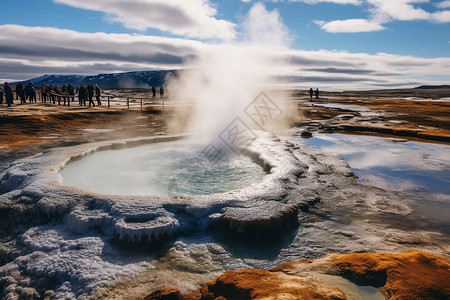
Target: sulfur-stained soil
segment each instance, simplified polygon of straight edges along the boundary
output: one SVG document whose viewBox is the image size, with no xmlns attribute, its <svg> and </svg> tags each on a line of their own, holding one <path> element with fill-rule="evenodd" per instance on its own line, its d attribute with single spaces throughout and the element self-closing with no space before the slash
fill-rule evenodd
<svg viewBox="0 0 450 300">
<path fill-rule="evenodd" d="M 56 106 L 49 104 L 31 104 L 17 105 L 10 107 L 0 105 L 0 159 L 11 159 L 33 154 L 54 147 L 67 146 L 82 143 L 102 140 L 164 134 L 168 133 L 165 120 L 170 114 L 169 109 L 164 112 L 159 108 L 147 107 L 142 111 L 138 110 L 128 110 L 120 108 L 111 108 L 97 107 L 93 108 Z"/>
<path fill-rule="evenodd" d="M 298 103 L 298 113 L 304 116 L 304 120 L 294 125 L 306 127 L 309 131 L 335 132 L 353 134 L 363 134 L 383 136 L 397 136 L 411 140 L 445 143 L 450 144 L 450 100 L 438 100 L 450 96 L 450 90 L 412 90 L 396 90 L 363 92 L 321 93 L 318 99 L 310 99 L 306 91 L 292 91 L 291 101 Z M 11 107 L 0 104 L 0 160 L 16 158 L 36 153 L 49 148 L 115 138 L 122 138 L 179 132 L 183 129 L 183 126 L 176 128 L 168 126 L 168 122 L 173 116 L 173 107 L 144 106 L 142 111 L 136 106 L 130 110 L 125 107 L 80 107 L 72 103 L 71 107 L 39 102 L 34 104 L 15 104 Z M 349 113 L 358 116 L 357 112 L 345 108 L 333 108 L 318 106 L 331 103 L 335 104 L 360 106 L 378 114 L 377 117 L 367 118 L 366 122 L 361 122 L 361 118 L 351 119 L 338 117 Z M 332 120 L 333 122 L 322 122 L 319 127 L 310 125 L 318 121 Z M 166 99 L 167 104 L 172 100 Z"/>
<path fill-rule="evenodd" d="M 448 299 L 450 295 L 450 284 L 448 280 L 450 273 L 450 260 L 420 250 L 396 254 L 376 253 L 334 254 L 312 261 L 303 259 L 282 264 L 270 270 L 248 269 L 236 271 L 229 271 L 201 287 L 198 291 L 183 295 L 179 290 L 167 287 L 149 294 L 145 299 L 149 300 L 154 299 L 189 299 L 193 300 L 220 299 L 310 299 L 348 299 L 346 295 L 351 294 L 346 285 L 339 285 L 336 276 L 343 276 L 363 286 L 371 286 L 380 289 L 386 299 L 396 300 L 427 299 Z M 326 275 L 335 275 L 330 278 Z M 334 278 L 330 281 L 326 279 Z"/>
<path fill-rule="evenodd" d="M 310 99 L 307 94 L 296 92 L 300 107 L 307 119 L 298 126 L 309 125 L 310 120 L 325 120 L 339 117 L 344 114 L 355 113 L 348 105 L 366 108 L 379 116 L 367 118 L 367 122 L 355 122 L 351 120 L 342 120 L 337 124 L 326 124 L 322 131 L 352 134 L 361 134 L 381 136 L 401 137 L 410 140 L 445 143 L 450 144 L 450 97 L 450 90 L 445 93 L 442 91 L 433 93 L 419 94 L 414 90 L 406 90 L 410 93 L 395 94 L 378 92 L 378 94 L 365 92 L 343 93 L 324 93 L 317 99 Z M 344 106 L 341 108 L 329 108 L 319 106 L 330 103 Z"/>
</svg>

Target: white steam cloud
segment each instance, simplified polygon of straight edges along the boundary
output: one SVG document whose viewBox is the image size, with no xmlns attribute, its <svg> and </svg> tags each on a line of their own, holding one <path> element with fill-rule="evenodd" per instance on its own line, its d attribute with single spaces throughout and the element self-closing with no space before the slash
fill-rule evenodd
<svg viewBox="0 0 450 300">
<path fill-rule="evenodd" d="M 283 47 L 289 44 L 289 32 L 280 17 L 278 11 L 267 11 L 263 4 L 259 3 L 253 5 L 244 22 L 247 40 L 240 42 L 224 44 L 216 45 L 209 48 L 187 65 L 193 69 L 185 71 L 182 76 L 168 83 L 169 89 L 184 97 L 189 94 L 195 102 L 192 118 L 187 130 L 210 140 L 218 136 L 235 118 L 240 116 L 253 99 L 263 90 L 269 86 L 271 77 L 274 71 L 274 60 L 268 59 L 267 52 L 279 49 L 287 49 Z M 261 51 L 261 44 L 265 45 L 267 51 Z"/>
</svg>

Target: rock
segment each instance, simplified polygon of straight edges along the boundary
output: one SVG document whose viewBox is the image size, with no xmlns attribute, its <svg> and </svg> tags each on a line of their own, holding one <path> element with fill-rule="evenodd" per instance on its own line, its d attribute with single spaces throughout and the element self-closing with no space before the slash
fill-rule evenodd
<svg viewBox="0 0 450 300">
<path fill-rule="evenodd" d="M 304 138 L 308 138 L 312 137 L 312 133 L 309 131 L 304 130 L 306 131 L 302 131 L 300 135 L 302 135 L 300 136 Z"/>
<path fill-rule="evenodd" d="M 361 285 L 371 285 L 377 287 L 383 286 L 388 296 L 387 299 L 450 299 L 450 260 L 442 258 L 430 253 L 419 251 L 412 251 L 398 254 L 374 253 L 360 253 L 334 256 L 334 264 L 342 275 Z"/>
<path fill-rule="evenodd" d="M 249 234 L 275 232 L 279 230 L 283 225 L 287 225 L 297 220 L 298 209 L 296 204 L 286 204 L 275 201 L 261 201 L 253 203 L 251 207 L 232 207 L 226 208 L 222 216 L 222 221 L 226 228 L 234 232 L 241 234 Z"/>
<path fill-rule="evenodd" d="M 165 287 L 152 293 L 144 298 L 144 300 L 182 300 L 186 298 L 184 297 L 183 297 L 181 293 L 178 289 L 169 287 Z"/>
<path fill-rule="evenodd" d="M 219 277 L 201 288 L 202 299 L 217 299 L 222 296 L 225 299 L 318 299 L 332 299 L 337 300 L 346 298 L 344 293 L 333 287 L 315 283 L 300 277 L 286 274 L 255 269 L 248 269 L 239 271 L 230 271 Z"/>
<path fill-rule="evenodd" d="M 387 299 L 395 300 L 426 299 L 450 299 L 450 260 L 429 253 L 420 251 L 413 251 L 397 254 L 375 253 L 331 254 L 321 259 L 311 260 L 302 259 L 285 263 L 269 270 L 247 269 L 236 271 L 229 271 L 200 288 L 199 292 L 183 295 L 176 289 L 166 288 L 155 292 L 144 299 L 198 299 L 205 300 L 220 299 L 224 300 L 247 299 L 345 299 L 353 299 L 355 295 L 341 276 L 343 276 L 360 285 L 370 286 L 380 288 Z M 173 295 L 179 298 L 151 298 L 152 295 L 166 295 Z"/>
</svg>

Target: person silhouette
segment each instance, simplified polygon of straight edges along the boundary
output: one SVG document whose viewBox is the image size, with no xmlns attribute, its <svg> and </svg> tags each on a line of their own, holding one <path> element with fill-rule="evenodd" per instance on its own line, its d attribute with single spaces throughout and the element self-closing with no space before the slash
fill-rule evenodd
<svg viewBox="0 0 450 300">
<path fill-rule="evenodd" d="M 310 97 L 311 101 L 313 97 L 313 90 L 311 87 L 309 91 Z"/>
<path fill-rule="evenodd" d="M 87 87 L 88 99 L 89 103 L 89 107 L 91 107 L 91 103 L 93 108 L 95 105 L 94 100 L 93 102 L 93 98 L 95 90 L 94 85 L 93 87 L 92 83 L 89 83 Z"/>
<path fill-rule="evenodd" d="M 14 97 L 13 93 L 13 89 L 11 87 L 8 83 L 9 82 L 5 82 L 4 87 L 4 93 L 7 106 L 10 107 L 13 103 Z"/>
<path fill-rule="evenodd" d="M 85 85 L 83 84 L 82 83 L 78 90 L 79 107 L 80 106 L 86 106 L 87 91 Z"/>
<path fill-rule="evenodd" d="M 19 83 L 16 87 L 16 96 L 19 96 L 21 101 L 20 104 L 26 103 L 25 88 L 23 84 L 21 83 Z M 16 98 L 17 100 L 17 97 Z"/>
<path fill-rule="evenodd" d="M 319 92 L 318 87 L 315 92 L 315 98 L 318 99 L 319 99 Z"/>
<path fill-rule="evenodd" d="M 100 106 L 102 105 L 100 98 L 101 96 L 101 91 L 98 85 L 96 83 L 95 86 L 95 94 L 97 102 L 97 105 Z"/>
</svg>

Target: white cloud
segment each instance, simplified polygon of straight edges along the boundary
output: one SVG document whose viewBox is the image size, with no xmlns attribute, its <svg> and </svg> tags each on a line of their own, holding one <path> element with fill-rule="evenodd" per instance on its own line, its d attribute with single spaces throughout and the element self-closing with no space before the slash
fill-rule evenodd
<svg viewBox="0 0 450 300">
<path fill-rule="evenodd" d="M 328 3 L 341 4 L 345 4 L 358 5 L 362 4 L 362 0 L 289 0 L 289 2 L 303 2 L 309 4 Z M 278 2 L 276 1 L 275 1 L 273 2 Z"/>
<path fill-rule="evenodd" d="M 28 79 L 46 74 L 82 74 L 87 75 L 153 69 L 173 69 L 197 66 L 184 64 L 194 57 L 201 57 L 218 49 L 229 49 L 230 53 L 248 51 L 270 65 L 274 76 L 282 79 L 284 87 L 305 88 L 311 85 L 333 90 L 354 89 L 370 89 L 394 86 L 414 86 L 422 84 L 443 84 L 442 81 L 421 80 L 413 79 L 422 76 L 438 76 L 449 78 L 450 58 L 424 58 L 409 56 L 392 55 L 384 53 L 373 55 L 362 53 L 350 53 L 343 51 L 305 51 L 290 49 L 286 47 L 262 45 L 210 44 L 191 40 L 127 34 L 86 33 L 47 27 L 31 27 L 16 25 L 0 25 L 0 77 L 11 81 Z"/>
<path fill-rule="evenodd" d="M 18 25 L 0 25 L 0 57 L 7 58 L 28 58 L 33 61 L 38 62 L 54 61 L 84 63 L 106 63 L 115 62 L 135 64 L 141 63 L 147 68 L 156 67 L 163 68 L 179 66 L 186 57 L 198 55 L 203 47 L 203 43 L 189 40 L 130 34 L 86 33 L 62 29 L 46 27 L 30 27 Z"/>
<path fill-rule="evenodd" d="M 199 38 L 208 38 L 231 39 L 235 37 L 235 24 L 228 21 L 215 18 L 217 11 L 209 0 L 134 0 L 131 6 L 128 1 L 100 0 L 54 0 L 54 2 L 68 5 L 79 8 L 103 12 L 107 14 L 106 18 L 111 21 L 121 23 L 126 27 L 139 30 L 145 30 L 149 28 L 154 28 L 177 35 Z"/>
<path fill-rule="evenodd" d="M 442 9 L 450 8 L 450 0 L 447 0 L 434 4 L 438 7 Z"/>
<path fill-rule="evenodd" d="M 433 18 L 436 22 L 441 23 L 446 23 L 450 22 L 450 11 L 440 11 L 442 12 L 437 12 L 433 14 Z"/>
<path fill-rule="evenodd" d="M 317 24 L 325 31 L 335 33 L 341 33 L 345 32 L 349 33 L 378 31 L 386 28 L 382 24 L 394 21 L 410 21 L 423 20 L 440 23 L 445 23 L 450 22 L 450 11 L 446 10 L 432 13 L 414 5 L 415 4 L 428 3 L 430 0 L 366 0 L 367 4 L 370 6 L 369 11 L 371 15 L 369 19 L 358 19 L 336 20 L 327 22 L 320 20 L 314 22 Z M 450 0 L 438 3 L 438 7 L 443 8 L 450 4 Z M 310 0 L 313 1 L 320 1 L 318 0 Z"/>
<path fill-rule="evenodd" d="M 337 20 L 329 22 L 321 21 L 315 21 L 315 23 L 319 25 L 322 29 L 328 32 L 335 33 L 346 33 L 365 32 L 380 31 L 386 28 L 375 22 L 363 19 L 348 19 L 346 20 Z"/>
<path fill-rule="evenodd" d="M 291 40 L 288 29 L 284 24 L 281 18 L 278 10 L 267 11 L 263 3 L 257 3 L 252 6 L 249 12 L 246 19 L 243 24 L 244 30 L 247 36 L 248 41 L 253 44 L 276 45 L 281 45 L 286 46 L 290 44 Z"/>
<path fill-rule="evenodd" d="M 363 3 L 363 0 L 269 0 L 272 2 L 284 2 L 282 1 L 291 2 L 302 2 L 308 4 L 330 3 L 339 4 L 344 4 L 359 5 Z M 251 0 L 240 0 L 243 2 L 247 3 L 253 1 Z"/>
<path fill-rule="evenodd" d="M 431 14 L 420 8 L 416 8 L 411 4 L 417 3 L 421 3 L 428 2 L 428 0 L 368 0 L 366 1 L 373 6 L 372 12 L 373 10 L 374 15 L 385 15 L 395 20 L 409 21 L 414 20 L 426 20 L 430 19 Z"/>
</svg>

